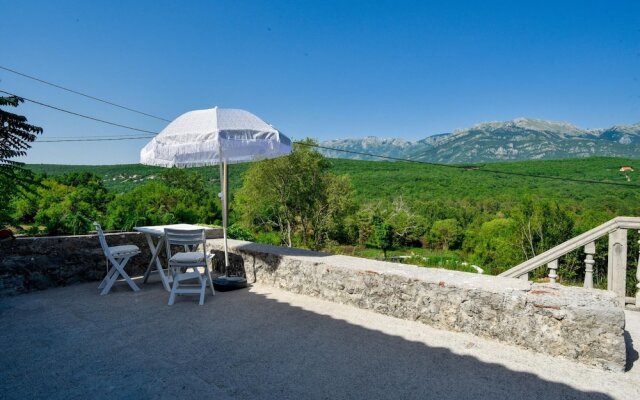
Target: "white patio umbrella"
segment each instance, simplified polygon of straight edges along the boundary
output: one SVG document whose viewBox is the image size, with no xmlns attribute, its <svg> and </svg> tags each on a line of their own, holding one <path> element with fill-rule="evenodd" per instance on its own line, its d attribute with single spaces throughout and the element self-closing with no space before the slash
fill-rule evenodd
<svg viewBox="0 0 640 400">
<path fill-rule="evenodd" d="M 215 107 L 211 109 L 190 111 L 176 118 L 144 147 L 140 153 L 140 160 L 142 164 L 166 167 L 193 167 L 215 165 L 220 165 L 221 195 L 223 214 L 223 228 L 225 263 L 225 276 L 228 276 L 229 261 L 227 239 L 228 187 L 228 164 L 246 162 L 283 156 L 291 153 L 291 140 L 276 129 L 251 113 L 240 109 L 227 109 Z"/>
</svg>

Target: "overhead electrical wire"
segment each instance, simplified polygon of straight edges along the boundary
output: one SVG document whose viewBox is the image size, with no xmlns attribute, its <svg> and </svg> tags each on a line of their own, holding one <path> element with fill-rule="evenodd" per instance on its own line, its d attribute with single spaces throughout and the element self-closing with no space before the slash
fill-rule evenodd
<svg viewBox="0 0 640 400">
<path fill-rule="evenodd" d="M 23 99 L 32 103 L 36 104 L 59 111 L 91 120 L 123 128 L 141 132 L 146 133 L 156 134 L 157 132 L 136 128 L 112 122 L 89 116 L 71 111 L 54 106 L 50 105 L 37 101 L 21 96 L 2 90 L 0 90 L 0 93 L 4 93 L 12 96 L 19 97 Z"/>
<path fill-rule="evenodd" d="M 140 139 L 149 139 L 154 137 L 152 136 L 143 136 L 137 137 L 133 136 L 131 137 L 126 137 L 104 138 L 84 138 L 66 139 L 44 140 L 38 140 L 37 143 L 48 143 L 69 142 L 86 142 L 109 141 L 133 140 Z"/>
<path fill-rule="evenodd" d="M 372 157 L 389 160 L 434 166 L 459 170 L 481 172 L 494 174 L 554 180 L 578 183 L 609 185 L 636 188 L 640 188 L 640 185 L 617 182 L 610 182 L 564 177 L 504 171 L 491 169 L 487 169 L 473 165 L 468 166 L 437 163 L 412 159 L 407 159 L 395 157 L 335 148 L 305 142 L 297 141 L 293 143 L 300 145 L 327 150 Z M 9 95 L 19 97 L 29 102 L 59 111 L 98 122 L 136 131 L 152 134 L 154 136 L 138 135 L 125 135 L 106 137 L 106 136 L 90 138 L 60 138 L 45 140 L 37 140 L 37 143 L 80 142 L 111 141 L 143 139 L 152 138 L 160 132 L 157 132 L 141 129 L 108 121 L 64 109 L 27 98 L 2 90 L 0 92 Z"/>
<path fill-rule="evenodd" d="M 128 107 L 117 104 L 110 101 L 106 100 L 71 89 L 62 86 L 21 72 L 5 67 L 0 65 L 0 69 L 4 70 L 17 75 L 42 83 L 62 90 L 82 96 L 90 99 L 110 105 L 119 108 L 142 115 L 167 122 L 171 122 L 170 120 L 160 117 L 141 111 Z"/>
<path fill-rule="evenodd" d="M 412 159 L 406 159 L 395 157 L 378 155 L 369 153 L 332 148 L 329 147 L 301 142 L 295 142 L 298 144 L 319 148 L 332 151 L 344 152 L 352 154 L 382 158 L 397 161 L 412 163 L 423 164 L 433 166 L 449 168 L 461 170 L 483 172 L 496 174 L 546 179 L 566 181 L 580 183 L 601 184 L 605 184 L 640 188 L 640 185 L 617 182 L 608 182 L 584 179 L 534 174 L 522 173 L 510 171 L 505 171 L 481 168 L 475 165 L 460 165 L 436 163 Z"/>
</svg>

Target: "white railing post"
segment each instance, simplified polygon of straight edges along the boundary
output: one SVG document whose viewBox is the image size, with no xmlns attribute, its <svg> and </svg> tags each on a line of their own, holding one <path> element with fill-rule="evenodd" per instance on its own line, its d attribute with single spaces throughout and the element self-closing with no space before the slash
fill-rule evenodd
<svg viewBox="0 0 640 400">
<path fill-rule="evenodd" d="M 594 259 L 594 255 L 596 250 L 595 242 L 592 242 L 584 246 L 584 251 L 586 255 L 585 264 L 584 288 L 593 289 L 593 267 L 595 263 Z"/>
<path fill-rule="evenodd" d="M 625 298 L 626 282 L 627 252 L 627 229 L 617 229 L 609 233 L 608 271 L 608 290 L 612 291 L 624 302 Z"/>
<path fill-rule="evenodd" d="M 557 275 L 558 261 L 557 259 L 548 263 L 547 266 L 549 270 L 549 274 L 548 277 L 551 283 L 556 283 Z"/>
</svg>

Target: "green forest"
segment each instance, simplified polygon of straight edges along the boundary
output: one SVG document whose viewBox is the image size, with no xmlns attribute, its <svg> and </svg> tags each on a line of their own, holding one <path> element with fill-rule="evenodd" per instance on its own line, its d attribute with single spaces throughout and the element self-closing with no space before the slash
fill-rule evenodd
<svg viewBox="0 0 640 400">
<path fill-rule="evenodd" d="M 297 146 L 290 157 L 230 166 L 230 236 L 235 238 L 371 258 L 389 258 L 419 265 L 477 272 L 476 266 L 491 274 L 496 274 L 619 215 L 640 216 L 640 177 L 635 172 L 619 173 L 622 165 L 637 166 L 638 159 L 600 158 L 496 163 L 464 166 L 444 166 L 405 162 L 365 161 L 326 158 L 308 146 Z M 84 166 L 54 165 L 27 165 L 34 175 L 28 191 L 15 192 L 3 206 L 4 224 L 20 234 L 37 235 L 81 234 L 91 231 L 93 219 L 99 221 L 109 230 L 126 230 L 142 225 L 178 223 L 220 224 L 219 168 L 168 169 L 138 165 Z M 582 277 L 584 254 L 576 252 L 561 259 L 559 275 L 565 283 L 579 283 Z M 597 243 L 595 285 L 606 285 L 606 237 Z M 638 232 L 629 232 L 629 265 L 636 265 L 638 253 Z M 635 274 L 629 273 L 628 289 L 635 285 Z M 536 278 L 542 278 L 545 271 L 539 271 Z"/>
</svg>

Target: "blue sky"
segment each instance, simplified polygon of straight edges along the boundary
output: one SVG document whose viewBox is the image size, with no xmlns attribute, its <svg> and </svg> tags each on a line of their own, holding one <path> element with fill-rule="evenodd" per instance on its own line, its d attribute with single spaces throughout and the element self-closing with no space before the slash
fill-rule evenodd
<svg viewBox="0 0 640 400">
<path fill-rule="evenodd" d="M 506 120 L 522 116 L 567 121 L 582 127 L 603 127 L 640 122 L 640 1 L 453 1 L 449 2 L 407 1 L 101 1 L 0 1 L 0 11 L 3 15 L 3 35 L 0 65 L 121 104 L 171 119 L 187 111 L 216 106 L 242 108 L 255 113 L 294 139 L 313 137 L 321 140 L 372 135 L 414 140 L 491 120 Z M 0 70 L 0 89 L 74 111 L 149 130 L 160 131 L 166 123 L 106 106 Z M 116 142 L 35 144 L 24 161 L 35 163 L 102 164 L 137 162 L 139 150 L 147 140 L 132 140 Z M 46 130 L 42 138 L 131 134 L 135 132 L 88 121 L 27 103 L 17 110 Z"/>
</svg>

